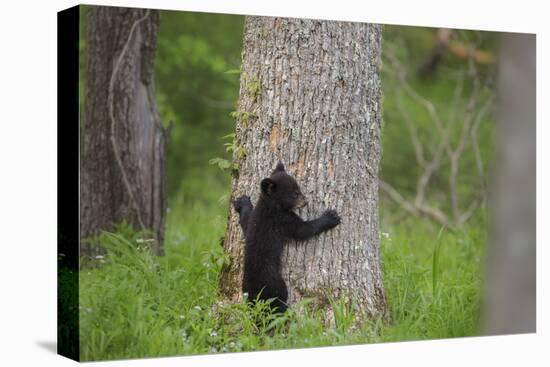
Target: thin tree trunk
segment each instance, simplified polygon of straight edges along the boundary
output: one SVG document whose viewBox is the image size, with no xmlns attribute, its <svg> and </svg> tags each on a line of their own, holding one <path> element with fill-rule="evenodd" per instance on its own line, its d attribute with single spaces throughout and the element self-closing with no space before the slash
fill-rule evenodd
<svg viewBox="0 0 550 367">
<path fill-rule="evenodd" d="M 483 331 L 488 334 L 521 333 L 531 333 L 536 331 L 536 139 L 536 40 L 533 34 L 503 34 L 499 70 L 499 106 L 497 130 L 497 153 L 492 177 L 490 197 L 491 221 L 491 239 L 487 255 L 486 288 L 483 311 Z"/>
<path fill-rule="evenodd" d="M 240 98 L 237 114 L 236 144 L 246 150 L 246 157 L 234 156 L 240 167 L 232 182 L 231 200 L 243 194 L 250 195 L 254 204 L 258 198 L 260 180 L 268 176 L 280 159 L 287 167 L 287 171 L 296 178 L 310 204 L 298 214 L 307 219 L 317 217 L 327 208 L 337 209 L 343 224 L 310 241 L 288 244 L 283 261 L 283 274 L 289 290 L 289 304 L 306 297 L 315 297 L 321 306 L 328 304 L 328 297 L 347 297 L 355 300 L 358 309 L 371 316 L 385 315 L 386 305 L 379 258 L 378 205 L 378 173 L 380 154 L 380 92 L 379 71 L 381 34 L 379 25 L 355 23 L 262 17 L 246 17 L 243 47 Z M 244 238 L 238 222 L 238 215 L 230 207 L 224 247 L 231 261 L 221 272 L 220 287 L 223 294 L 233 300 L 240 300 Z"/>
<path fill-rule="evenodd" d="M 165 150 L 165 132 L 161 123 L 155 100 L 153 77 L 153 61 L 155 56 L 159 19 L 158 11 L 143 9 L 91 6 L 88 11 L 86 44 L 87 50 L 87 71 L 86 112 L 84 130 L 84 151 L 81 168 L 81 239 L 97 234 L 101 230 L 111 230 L 114 224 L 126 221 L 137 229 L 151 230 L 154 240 L 151 251 L 161 255 L 166 205 L 164 156 Z M 81 241 L 81 255 L 92 256 L 100 252 L 93 245 Z"/>
</svg>

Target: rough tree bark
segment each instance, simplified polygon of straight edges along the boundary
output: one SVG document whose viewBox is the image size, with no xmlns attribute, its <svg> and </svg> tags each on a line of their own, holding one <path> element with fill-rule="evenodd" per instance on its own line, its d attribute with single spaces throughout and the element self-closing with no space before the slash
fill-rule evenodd
<svg viewBox="0 0 550 367">
<path fill-rule="evenodd" d="M 236 119 L 236 146 L 244 148 L 246 156 L 236 153 L 234 157 L 240 168 L 232 181 L 231 201 L 243 194 L 250 195 L 254 204 L 258 198 L 260 180 L 268 176 L 279 160 L 285 163 L 289 172 L 295 176 L 310 204 L 298 214 L 307 219 L 317 217 L 327 208 L 337 209 L 343 224 L 317 238 L 301 243 L 289 243 L 283 261 L 283 274 L 289 290 L 289 304 L 294 303 L 304 297 L 316 297 L 319 306 L 327 305 L 327 296 L 354 299 L 359 310 L 370 316 L 385 315 L 386 307 L 379 257 L 378 204 L 378 173 L 380 154 L 380 92 L 379 69 L 381 33 L 379 25 L 325 21 L 263 17 L 246 17 L 243 44 L 240 98 Z M 242 262 L 244 238 L 238 223 L 238 216 L 230 207 L 224 247 L 231 261 L 221 272 L 220 287 L 223 294 L 233 300 L 241 299 Z"/>
<path fill-rule="evenodd" d="M 101 230 L 109 230 L 115 224 L 124 220 L 137 229 L 146 229 L 152 232 L 154 241 L 151 247 L 153 253 L 161 255 L 166 205 L 164 156 L 165 150 L 165 131 L 162 126 L 154 95 L 153 66 L 159 22 L 159 12 L 154 10 L 95 6 L 89 6 L 87 18 L 87 30 L 86 109 L 84 129 L 84 149 L 81 167 L 81 239 L 97 234 Z M 81 241 L 81 256 L 92 256 L 100 252 L 91 244 Z"/>
<path fill-rule="evenodd" d="M 536 135 L 536 40 L 534 34 L 507 33 L 503 35 L 499 64 L 499 103 L 497 131 L 497 151 L 491 185 L 490 197 L 491 221 L 491 239 L 488 250 L 486 276 L 486 291 L 482 313 L 483 331 L 488 334 L 531 333 L 536 331 Z"/>
</svg>

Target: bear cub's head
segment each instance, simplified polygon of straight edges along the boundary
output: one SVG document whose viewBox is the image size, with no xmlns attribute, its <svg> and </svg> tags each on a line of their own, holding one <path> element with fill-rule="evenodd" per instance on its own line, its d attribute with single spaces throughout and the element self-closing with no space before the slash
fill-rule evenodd
<svg viewBox="0 0 550 367">
<path fill-rule="evenodd" d="M 279 162 L 269 178 L 264 178 L 261 182 L 261 192 L 265 199 L 281 206 L 282 209 L 289 211 L 295 209 L 304 207 L 307 203 L 305 197 L 302 193 L 295 179 L 287 173 L 283 164 Z"/>
</svg>

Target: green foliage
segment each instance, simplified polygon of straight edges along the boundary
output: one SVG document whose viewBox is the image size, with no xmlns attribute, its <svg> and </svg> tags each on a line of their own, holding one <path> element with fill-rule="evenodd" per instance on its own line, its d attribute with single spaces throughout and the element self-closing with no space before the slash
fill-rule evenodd
<svg viewBox="0 0 550 367">
<path fill-rule="evenodd" d="M 257 77 L 255 76 L 248 76 L 247 74 L 243 74 L 243 78 L 246 88 L 248 96 L 250 97 L 253 103 L 257 102 L 258 97 L 260 94 L 260 83 Z"/>
<path fill-rule="evenodd" d="M 347 302 L 346 298 L 335 299 L 329 296 L 329 301 L 333 311 L 334 315 L 335 327 L 335 331 L 343 335 L 348 332 L 354 323 L 355 319 L 353 312 L 353 303 Z"/>
<path fill-rule="evenodd" d="M 183 189 L 189 197 L 196 196 L 200 197 L 204 187 L 204 182 L 229 183 L 229 177 L 208 163 L 212 157 L 221 157 L 219 162 L 230 161 L 230 154 L 226 152 L 221 144 L 208 144 L 220 136 L 234 132 L 234 125 L 229 113 L 235 109 L 234 104 L 238 97 L 239 85 L 240 49 L 243 21 L 242 16 L 171 11 L 162 11 L 161 16 L 157 55 L 155 59 L 155 75 L 157 100 L 162 121 L 166 123 L 172 120 L 174 124 L 167 145 L 168 190 L 171 197 Z M 199 188 L 199 192 L 191 192 L 188 181 L 193 181 L 192 185 Z"/>
<path fill-rule="evenodd" d="M 224 74 L 240 74 L 241 72 L 241 70 L 239 69 L 231 69 L 226 71 L 225 70 Z"/>
<path fill-rule="evenodd" d="M 232 111 L 229 115 L 237 121 L 240 121 L 243 125 L 244 127 L 248 127 L 249 121 L 254 118 L 257 118 L 257 114 L 253 113 L 254 112 L 238 111 Z"/>
<path fill-rule="evenodd" d="M 486 232 L 483 226 L 472 226 L 456 232 L 440 231 L 439 236 L 435 229 L 410 217 L 398 226 L 382 229 L 382 261 L 386 293 L 393 320 L 393 328 L 383 329 L 381 337 L 386 340 L 399 340 L 412 338 L 425 339 L 476 335 L 479 311 L 481 276 L 481 267 L 486 241 Z M 437 240 L 438 246 L 438 266 L 437 286 L 434 293 L 433 269 L 434 244 Z M 481 224 L 486 224 L 483 218 L 478 218 Z"/>
<path fill-rule="evenodd" d="M 438 281 L 439 267 L 439 256 L 441 245 L 441 236 L 445 228 L 444 225 L 440 230 L 436 239 L 432 258 L 433 258 L 432 267 L 432 292 L 435 296 Z"/>
<path fill-rule="evenodd" d="M 232 153 L 236 160 L 240 160 L 244 158 L 247 154 L 246 148 L 237 144 L 235 139 L 235 135 L 234 133 L 221 137 L 224 139 L 231 139 L 231 141 L 227 143 L 223 143 L 226 148 L 226 152 L 228 152 Z"/>
<path fill-rule="evenodd" d="M 262 39 L 266 39 L 268 34 L 268 30 L 266 28 L 262 27 L 262 29 L 260 31 L 260 36 Z"/>
<path fill-rule="evenodd" d="M 420 167 L 415 161 L 415 152 L 407 126 L 407 119 L 412 123 L 427 160 L 433 155 L 436 147 L 442 138 L 427 108 L 404 91 L 396 71 L 391 66 L 390 57 L 395 57 L 402 66 L 405 80 L 418 95 L 431 102 L 435 111 L 443 123 L 449 126 L 449 141 L 452 147 L 456 147 L 460 138 L 464 122 L 472 112 L 472 103 L 478 110 L 484 100 L 494 93 L 493 77 L 495 70 L 494 66 L 476 65 L 479 82 L 479 94 L 470 101 L 475 82 L 467 62 L 445 53 L 433 76 L 421 79 L 416 72 L 433 50 L 435 29 L 418 27 L 384 26 L 383 56 L 384 63 L 382 68 L 381 83 L 383 94 L 383 112 L 381 176 L 406 198 L 415 195 L 417 180 L 422 172 Z M 478 175 L 474 151 L 469 138 L 458 164 L 457 192 L 463 208 L 480 195 L 481 185 Z M 449 212 L 449 184 L 450 165 L 448 160 L 443 159 L 439 168 L 432 178 L 427 188 L 427 199 L 429 204 L 434 204 L 444 212 Z M 481 162 L 486 169 L 489 165 L 493 150 L 493 140 L 494 118 L 490 108 L 488 113 L 482 118 L 477 133 Z M 495 34 L 487 32 L 457 31 L 455 37 L 478 47 L 494 50 Z"/>
<path fill-rule="evenodd" d="M 166 257 L 155 257 L 139 245 L 140 234 L 129 232 L 121 227 L 118 233 L 106 233 L 100 236 L 101 245 L 108 251 L 100 268 L 82 270 L 80 277 L 80 319 L 82 354 L 84 360 L 156 356 L 182 353 L 207 352 L 212 341 L 209 335 L 214 326 L 205 312 L 217 300 L 217 274 L 223 260 L 223 251 L 218 241 L 224 230 L 227 205 L 207 207 L 200 202 L 185 203 L 183 195 L 178 195 L 174 201 L 167 220 L 166 247 Z M 184 337 L 183 333 L 189 333 L 189 338 Z"/>
<path fill-rule="evenodd" d="M 226 148 L 225 151 L 232 154 L 234 160 L 232 162 L 226 159 L 220 158 L 221 157 L 214 158 L 209 161 L 209 164 L 213 165 L 217 165 L 221 170 L 239 171 L 239 166 L 238 162 L 246 156 L 247 152 L 245 148 L 239 145 L 235 141 L 235 134 L 233 133 L 223 136 L 222 139 L 231 139 L 231 141 L 223 144 Z"/>
<path fill-rule="evenodd" d="M 234 169 L 237 167 L 236 165 L 228 160 L 221 158 L 217 157 L 219 158 L 214 158 L 209 161 L 209 164 L 213 165 L 217 165 L 221 170 Z"/>
</svg>

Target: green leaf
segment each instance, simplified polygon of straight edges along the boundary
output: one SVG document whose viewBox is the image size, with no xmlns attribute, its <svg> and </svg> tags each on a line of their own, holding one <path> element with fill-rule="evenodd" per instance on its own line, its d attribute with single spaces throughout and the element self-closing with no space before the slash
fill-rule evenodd
<svg viewBox="0 0 550 367">
<path fill-rule="evenodd" d="M 226 71 L 225 70 L 224 74 L 240 74 L 241 72 L 241 70 L 239 69 L 231 69 Z"/>
<path fill-rule="evenodd" d="M 221 158 L 214 158 L 209 161 L 209 164 L 214 165 L 216 165 L 217 164 L 220 169 L 224 170 L 230 168 L 232 165 L 233 164 L 229 161 L 225 159 Z"/>
<path fill-rule="evenodd" d="M 436 287 L 437 288 L 439 268 L 439 256 L 441 244 L 441 236 L 446 227 L 447 226 L 443 225 L 440 230 L 437 237 L 433 252 L 432 273 L 432 293 L 435 298 Z"/>
</svg>

